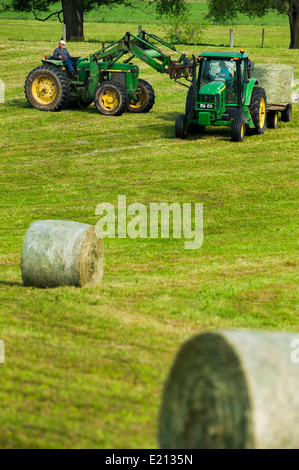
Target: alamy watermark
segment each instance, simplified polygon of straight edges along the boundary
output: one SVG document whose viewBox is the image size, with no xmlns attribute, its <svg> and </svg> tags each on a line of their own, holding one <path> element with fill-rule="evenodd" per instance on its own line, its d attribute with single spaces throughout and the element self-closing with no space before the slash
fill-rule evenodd
<svg viewBox="0 0 299 470">
<path fill-rule="evenodd" d="M 290 359 L 293 364 L 298 364 L 299 362 L 299 338 L 295 339 L 293 339 L 290 345 L 291 348 L 293 348 L 293 350 L 290 356 Z"/>
<path fill-rule="evenodd" d="M 3 80 L 0 79 L 0 103 L 4 103 L 5 101 L 5 85 L 3 81 Z"/>
<path fill-rule="evenodd" d="M 0 342 L 0 364 L 6 363 L 5 362 L 5 348 L 4 343 L 1 339 Z"/>
<path fill-rule="evenodd" d="M 203 203 L 197 203 L 193 204 L 189 203 L 149 203 L 149 210 L 144 204 L 137 202 L 130 204 L 127 208 L 126 195 L 118 195 L 117 215 L 115 208 L 112 204 L 106 202 L 99 204 L 96 208 L 95 214 L 101 217 L 96 224 L 96 232 L 100 238 L 149 238 L 153 239 L 162 238 L 171 238 L 171 233 L 173 238 L 179 239 L 182 238 L 189 240 L 184 242 L 185 249 L 198 249 L 202 246 L 203 240 Z M 170 229 L 172 224 L 172 233 Z"/>
</svg>

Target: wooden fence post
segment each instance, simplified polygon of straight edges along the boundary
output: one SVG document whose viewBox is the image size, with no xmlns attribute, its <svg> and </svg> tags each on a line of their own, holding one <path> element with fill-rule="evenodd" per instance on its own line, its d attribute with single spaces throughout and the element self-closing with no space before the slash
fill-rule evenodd
<svg viewBox="0 0 299 470">
<path fill-rule="evenodd" d="M 233 29 L 230 29 L 230 47 L 233 47 Z"/>
<path fill-rule="evenodd" d="M 262 32 L 262 43 L 261 47 L 264 48 L 264 44 L 265 34 L 265 29 L 263 29 Z"/>
</svg>

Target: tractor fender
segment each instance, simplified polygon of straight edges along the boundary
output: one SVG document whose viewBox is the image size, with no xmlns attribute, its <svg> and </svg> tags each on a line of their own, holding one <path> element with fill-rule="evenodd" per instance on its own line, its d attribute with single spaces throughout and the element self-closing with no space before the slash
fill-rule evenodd
<svg viewBox="0 0 299 470">
<path fill-rule="evenodd" d="M 254 86 L 258 84 L 258 81 L 254 78 L 250 78 L 252 79 L 249 79 L 246 85 L 245 96 L 245 100 L 244 105 L 249 106 L 251 101 L 251 98 Z"/>
<path fill-rule="evenodd" d="M 43 65 L 50 65 L 59 67 L 63 66 L 63 61 L 61 60 L 47 59 L 43 59 L 45 60 L 42 60 Z"/>
</svg>

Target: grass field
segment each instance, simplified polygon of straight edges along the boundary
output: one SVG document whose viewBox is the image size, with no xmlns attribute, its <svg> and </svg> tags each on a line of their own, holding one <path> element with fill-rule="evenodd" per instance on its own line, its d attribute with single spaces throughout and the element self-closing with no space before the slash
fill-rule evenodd
<svg viewBox="0 0 299 470">
<path fill-rule="evenodd" d="M 61 25 L 53 21 L 43 24 L 32 20 L 1 17 L 0 22 L 0 77 L 5 84 L 5 102 L 0 105 L 0 187 L 1 201 L 0 224 L 0 338 L 5 344 L 5 364 L 0 364 L 1 381 L 0 448 L 157 448 L 157 423 L 163 384 L 178 348 L 187 339 L 201 331 L 218 328 L 248 328 L 299 332 L 296 288 L 298 281 L 296 168 L 298 153 L 299 106 L 295 103 L 292 123 L 280 123 L 277 130 L 267 130 L 263 136 L 247 137 L 240 145 L 230 142 L 230 130 L 226 128 L 209 128 L 203 137 L 192 136 L 185 141 L 174 139 L 175 116 L 184 111 L 186 90 L 140 62 L 141 77 L 150 82 L 156 91 L 156 104 L 148 115 L 126 113 L 119 118 L 108 118 L 98 114 L 94 105 L 85 110 L 65 110 L 59 113 L 44 113 L 27 106 L 23 91 L 26 76 L 40 61 L 44 55 L 52 52 L 61 34 Z M 62 219 L 94 224 L 99 220 L 94 211 L 100 202 L 109 202 L 116 207 L 119 194 L 127 195 L 127 203 L 140 202 L 148 206 L 153 202 L 202 202 L 204 209 L 204 241 L 200 250 L 184 250 L 184 239 L 104 239 L 105 263 L 102 285 L 92 288 L 61 287 L 54 289 L 23 288 L 20 267 L 22 245 L 26 232 L 33 221 L 43 219 Z M 299 78 L 299 52 L 288 50 L 289 34 L 287 21 L 274 25 L 272 17 L 263 21 L 266 27 L 266 48 L 260 49 L 261 29 L 259 23 L 235 25 L 235 45 L 244 47 L 255 63 L 281 63 L 295 66 L 295 79 Z M 97 50 L 98 45 L 87 41 L 107 41 L 120 38 L 126 31 L 136 32 L 139 21 L 130 23 L 109 22 L 99 25 L 94 18 L 85 25 L 86 42 L 68 45 L 72 54 L 85 56 Z M 228 41 L 228 27 L 208 26 L 202 41 L 212 49 L 223 50 Z M 164 26 L 149 22 L 144 28 L 163 35 Z M 202 46 L 182 46 L 183 52 L 199 54 Z"/>
</svg>

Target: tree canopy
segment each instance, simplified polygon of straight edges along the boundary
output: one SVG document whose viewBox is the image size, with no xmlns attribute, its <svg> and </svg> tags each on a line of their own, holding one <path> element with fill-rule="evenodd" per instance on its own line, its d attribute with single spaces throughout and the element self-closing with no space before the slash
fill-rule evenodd
<svg viewBox="0 0 299 470">
<path fill-rule="evenodd" d="M 60 21 L 66 23 L 67 40 L 73 39 L 84 40 L 83 27 L 84 13 L 91 11 L 92 9 L 104 6 L 112 8 L 118 5 L 123 5 L 138 9 L 146 10 L 150 3 L 146 0 L 61 0 L 61 3 L 56 0 L 0 0 L 0 5 L 3 10 L 10 10 L 22 12 L 32 12 L 37 20 L 45 21 L 56 14 Z M 184 0 L 154 0 L 150 4 L 154 4 L 156 12 L 160 15 L 172 16 L 173 15 L 177 16 L 187 11 L 188 7 Z M 49 7 L 54 4 L 58 4 L 57 11 L 53 12 L 41 18 L 41 13 L 50 13 Z"/>
<path fill-rule="evenodd" d="M 271 10 L 275 10 L 279 13 L 288 15 L 289 19 L 291 40 L 290 43 L 290 48 L 299 48 L 299 0 L 218 0 L 208 0 L 208 8 L 209 10 L 208 17 L 217 23 L 222 24 L 233 20 L 241 13 L 251 17 L 262 17 Z"/>
</svg>

